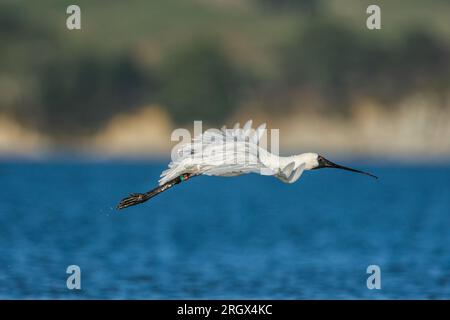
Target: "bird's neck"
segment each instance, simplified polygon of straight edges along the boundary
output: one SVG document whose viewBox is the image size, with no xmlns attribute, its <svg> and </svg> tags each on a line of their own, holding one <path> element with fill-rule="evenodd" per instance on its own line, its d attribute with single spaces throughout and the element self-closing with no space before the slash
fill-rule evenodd
<svg viewBox="0 0 450 320">
<path fill-rule="evenodd" d="M 297 155 L 287 156 L 277 156 L 270 153 L 268 157 L 272 165 L 271 167 L 274 168 L 278 167 L 279 168 L 283 168 L 289 164 L 293 162 L 295 163 L 295 168 L 303 164 L 305 165 L 305 170 L 311 170 L 315 165 L 315 157 L 314 155 L 310 153 L 306 153 Z"/>
<path fill-rule="evenodd" d="M 264 165 L 272 170 L 272 171 L 276 172 L 281 168 L 283 168 L 290 163 L 294 161 L 297 167 L 297 161 L 295 160 L 295 156 L 279 156 L 272 153 L 264 149 L 260 149 L 260 159 Z"/>
</svg>

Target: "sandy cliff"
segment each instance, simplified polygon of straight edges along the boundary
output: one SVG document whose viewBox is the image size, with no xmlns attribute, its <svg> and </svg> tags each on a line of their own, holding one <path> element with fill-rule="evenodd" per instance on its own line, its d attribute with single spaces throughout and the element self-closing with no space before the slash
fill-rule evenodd
<svg viewBox="0 0 450 320">
<path fill-rule="evenodd" d="M 315 151 L 330 154 L 372 156 L 413 157 L 417 159 L 432 157 L 443 158 L 450 157 L 450 107 L 444 108 L 434 107 L 430 100 L 422 97 L 416 97 L 405 101 L 393 110 L 367 102 L 359 104 L 348 117 L 335 117 L 309 112 L 295 112 L 283 118 L 261 113 L 239 113 L 226 121 L 229 127 L 236 121 L 243 122 L 252 117 L 256 123 L 267 122 L 269 128 L 280 128 L 281 152 L 296 152 Z M 131 114 L 115 116 L 106 127 L 92 136 L 80 138 L 79 142 L 73 148 L 78 151 L 105 156 L 169 156 L 171 148 L 177 143 L 170 141 L 171 132 L 175 128 L 166 112 L 159 106 L 146 106 Z M 10 117 L 0 114 L 0 156 L 16 155 L 29 156 L 59 150 L 50 137 L 22 126 Z M 203 129 L 210 128 L 205 123 Z M 192 130 L 193 124 L 187 128 Z"/>
</svg>

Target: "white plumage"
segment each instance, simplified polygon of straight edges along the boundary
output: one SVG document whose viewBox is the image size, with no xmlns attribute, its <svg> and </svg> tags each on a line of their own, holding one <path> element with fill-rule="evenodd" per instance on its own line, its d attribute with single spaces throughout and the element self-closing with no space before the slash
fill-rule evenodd
<svg viewBox="0 0 450 320">
<path fill-rule="evenodd" d="M 252 120 L 249 120 L 241 129 L 238 122 L 231 130 L 224 127 L 220 130 L 208 130 L 196 137 L 189 143 L 180 146 L 175 152 L 178 156 L 169 163 L 169 168 L 161 173 L 160 186 L 185 172 L 197 175 L 201 174 L 215 176 L 234 176 L 249 173 L 256 173 L 264 175 L 272 175 L 287 183 L 292 183 L 299 179 L 303 171 L 307 166 L 308 161 L 315 161 L 317 154 L 306 154 L 290 157 L 280 157 L 269 152 L 259 144 L 266 130 L 266 124 L 262 124 L 257 129 L 252 129 Z"/>
</svg>

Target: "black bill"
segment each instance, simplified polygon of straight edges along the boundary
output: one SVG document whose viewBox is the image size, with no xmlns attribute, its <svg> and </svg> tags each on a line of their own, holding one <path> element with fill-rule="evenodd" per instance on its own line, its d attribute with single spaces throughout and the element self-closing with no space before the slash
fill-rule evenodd
<svg viewBox="0 0 450 320">
<path fill-rule="evenodd" d="M 331 168 L 340 169 L 357 173 L 362 174 L 378 179 L 378 177 L 370 173 L 355 169 L 339 165 L 332 162 L 328 160 L 321 156 L 318 157 L 318 162 L 319 164 L 317 168 L 315 169 L 326 168 Z"/>
</svg>

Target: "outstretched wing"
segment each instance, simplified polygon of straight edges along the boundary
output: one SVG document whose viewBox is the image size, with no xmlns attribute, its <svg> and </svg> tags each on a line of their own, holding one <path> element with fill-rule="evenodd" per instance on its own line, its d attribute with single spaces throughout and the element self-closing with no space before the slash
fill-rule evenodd
<svg viewBox="0 0 450 320">
<path fill-rule="evenodd" d="M 258 158 L 258 144 L 264 134 L 266 128 L 266 124 L 262 124 L 256 129 L 252 129 L 252 120 L 249 120 L 241 129 L 238 122 L 231 130 L 223 126 L 221 130 L 215 129 L 210 129 L 197 136 L 189 143 L 179 146 L 175 151 L 176 159 L 172 159 L 168 169 L 161 174 L 160 185 L 182 173 L 191 172 L 198 174 L 229 176 L 238 175 L 242 173 L 255 172 L 259 172 L 262 165 Z"/>
</svg>

